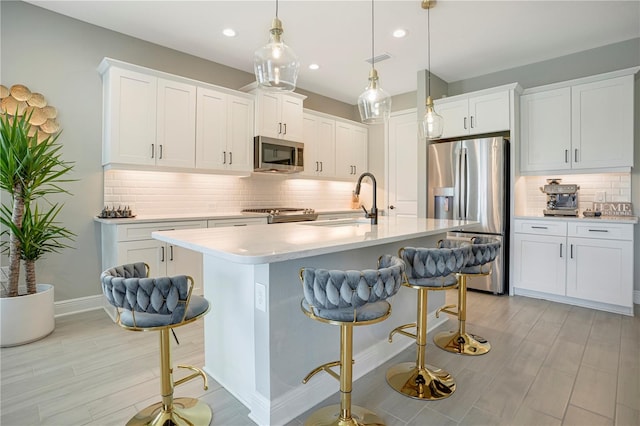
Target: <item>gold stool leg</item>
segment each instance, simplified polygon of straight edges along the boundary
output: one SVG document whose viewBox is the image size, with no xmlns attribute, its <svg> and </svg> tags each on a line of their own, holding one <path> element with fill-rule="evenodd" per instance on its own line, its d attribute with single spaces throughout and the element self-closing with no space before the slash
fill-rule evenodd
<svg viewBox="0 0 640 426">
<path fill-rule="evenodd" d="M 434 343 L 439 347 L 449 352 L 466 355 L 482 355 L 490 351 L 491 347 L 490 343 L 483 337 L 466 332 L 466 316 L 467 274 L 459 274 L 458 303 L 458 330 L 441 332 L 434 336 Z"/>
<path fill-rule="evenodd" d="M 427 341 L 427 287 L 418 289 L 416 342 L 417 348 L 417 362 L 406 362 L 393 366 L 387 371 L 386 378 L 389 385 L 397 391 L 412 398 L 423 400 L 438 400 L 450 396 L 456 389 L 455 381 L 449 373 L 443 370 L 425 363 L 425 353 Z"/>
<path fill-rule="evenodd" d="M 195 398 L 173 398 L 174 389 L 173 370 L 171 362 L 170 329 L 166 328 L 160 331 L 160 362 L 161 384 L 162 401 L 147 407 L 138 413 L 128 422 L 126 426 L 166 426 L 170 425 L 181 426 L 206 426 L 210 424 L 212 416 L 211 407 Z"/>
<path fill-rule="evenodd" d="M 362 407 L 356 406 L 352 406 L 351 402 L 352 380 L 353 325 L 349 324 L 341 324 L 340 329 L 341 346 L 340 353 L 340 404 L 327 406 L 320 409 L 311 414 L 305 421 L 305 426 L 327 426 L 331 425 L 346 426 L 364 426 L 369 425 L 373 426 L 378 425 L 383 426 L 386 424 L 375 413 Z"/>
</svg>

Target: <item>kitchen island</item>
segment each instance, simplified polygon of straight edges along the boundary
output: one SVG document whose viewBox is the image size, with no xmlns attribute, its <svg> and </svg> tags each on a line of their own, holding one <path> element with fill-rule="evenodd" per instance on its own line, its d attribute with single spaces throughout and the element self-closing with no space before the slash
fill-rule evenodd
<svg viewBox="0 0 640 426">
<path fill-rule="evenodd" d="M 393 219 L 382 217 L 377 225 L 371 225 L 368 219 L 349 219 L 261 225 L 238 228 L 187 229 L 152 233 L 153 238 L 203 254 L 204 295 L 211 302 L 211 312 L 205 316 L 205 371 L 249 408 L 251 419 L 261 425 L 284 424 L 337 391 L 338 383 L 328 375 L 318 375 L 305 386 L 300 382 L 308 372 L 319 365 L 339 358 L 339 328 L 309 320 L 299 309 L 303 294 L 298 275 L 301 267 L 317 267 L 333 269 L 374 269 L 379 255 L 394 254 L 403 246 L 432 246 L 450 230 L 472 229 L 477 222 L 410 218 Z M 372 370 L 413 343 L 411 339 L 398 338 L 392 345 L 387 342 L 388 332 L 397 326 L 416 321 L 416 294 L 403 287 L 391 301 L 393 312 L 389 319 L 381 323 L 356 329 L 354 333 L 354 380 Z M 429 302 L 430 313 L 444 302 L 444 294 L 438 293 Z M 430 315 L 431 329 L 447 319 L 441 318 L 437 323 Z"/>
</svg>

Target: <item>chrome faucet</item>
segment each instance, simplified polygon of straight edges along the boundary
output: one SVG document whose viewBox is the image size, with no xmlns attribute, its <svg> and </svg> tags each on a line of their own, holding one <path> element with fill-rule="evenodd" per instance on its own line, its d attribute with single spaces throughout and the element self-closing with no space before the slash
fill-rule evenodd
<svg viewBox="0 0 640 426">
<path fill-rule="evenodd" d="M 377 184 L 374 175 L 368 172 L 365 172 L 359 176 L 356 186 L 355 190 L 355 194 L 359 196 L 360 192 L 362 179 L 367 176 L 372 180 L 373 184 L 373 204 L 369 212 L 363 205 L 362 208 L 365 213 L 365 217 L 371 219 L 371 225 L 378 225 L 378 212 L 376 199 L 377 189 Z"/>
</svg>

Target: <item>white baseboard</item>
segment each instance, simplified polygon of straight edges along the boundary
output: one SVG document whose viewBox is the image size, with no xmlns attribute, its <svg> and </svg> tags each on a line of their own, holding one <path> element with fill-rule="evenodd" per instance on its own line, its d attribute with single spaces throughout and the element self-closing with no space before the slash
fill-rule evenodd
<svg viewBox="0 0 640 426">
<path fill-rule="evenodd" d="M 639 304 L 640 306 L 640 290 L 636 290 L 634 291 L 633 302 L 635 304 Z"/>
<path fill-rule="evenodd" d="M 69 315 L 92 310 L 101 309 L 104 307 L 104 297 L 101 293 L 100 295 L 90 296 L 85 297 L 54 302 L 55 315 L 56 317 Z"/>
</svg>

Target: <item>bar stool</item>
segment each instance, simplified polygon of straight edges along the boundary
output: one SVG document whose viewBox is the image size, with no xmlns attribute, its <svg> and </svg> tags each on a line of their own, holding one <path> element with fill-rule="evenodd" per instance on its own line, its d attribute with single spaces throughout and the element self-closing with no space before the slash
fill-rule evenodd
<svg viewBox="0 0 640 426">
<path fill-rule="evenodd" d="M 184 368 L 194 372 L 190 375 L 174 382 L 171 358 L 170 332 L 175 328 L 188 324 L 205 315 L 209 310 L 209 302 L 201 296 L 192 295 L 193 278 L 183 275 L 170 277 L 148 278 L 149 268 L 144 262 L 113 267 L 103 272 L 100 277 L 103 292 L 109 303 L 117 309 L 116 323 L 128 331 L 160 331 L 160 359 L 161 393 L 162 401 L 154 404 L 137 413 L 126 425 L 132 426 L 145 425 L 163 426 L 176 425 L 193 425 L 204 426 L 209 425 L 213 413 L 208 405 L 194 398 L 173 398 L 174 387 L 198 377 L 204 379 L 204 390 L 209 389 L 206 374 L 199 368 L 180 364 L 177 368 Z"/>
<path fill-rule="evenodd" d="M 427 341 L 427 295 L 429 290 L 445 290 L 455 288 L 458 284 L 456 273 L 460 271 L 466 263 L 471 251 L 470 247 L 440 248 L 420 248 L 406 247 L 399 250 L 399 255 L 406 265 L 406 275 L 403 285 L 418 290 L 417 305 L 417 322 L 400 326 L 390 332 L 389 337 L 390 343 L 394 334 L 398 333 L 415 339 L 417 348 L 417 358 L 415 362 L 407 362 L 396 365 L 387 370 L 386 377 L 388 384 L 397 391 L 412 398 L 423 400 L 438 400 L 450 396 L 456 389 L 455 380 L 448 372 L 439 368 L 425 364 L 425 352 Z M 405 329 L 416 327 L 415 334 L 405 331 Z"/>
<path fill-rule="evenodd" d="M 458 317 L 458 329 L 454 331 L 446 331 L 436 334 L 433 340 L 437 346 L 449 352 L 465 355 L 481 355 L 490 351 L 491 345 L 485 338 L 466 331 L 467 293 L 467 277 L 475 275 L 490 275 L 492 264 L 500 250 L 501 242 L 495 239 L 484 237 L 474 237 L 470 242 L 458 240 L 443 240 L 438 244 L 442 247 L 459 247 L 465 245 L 470 246 L 472 252 L 465 266 L 459 273 L 458 300 L 457 311 L 451 311 L 456 305 L 448 305 L 438 309 L 435 314 L 437 318 L 441 311 Z"/>
<path fill-rule="evenodd" d="M 370 410 L 351 404 L 353 349 L 353 327 L 378 323 L 388 318 L 391 313 L 391 306 L 387 300 L 397 292 L 401 285 L 405 267 L 404 263 L 396 256 L 385 255 L 379 258 L 377 270 L 370 269 L 361 271 L 351 270 L 346 271 L 309 268 L 301 268 L 300 277 L 303 286 L 304 296 L 301 303 L 302 312 L 310 318 L 321 322 L 340 326 L 340 360 L 324 364 L 311 371 L 302 381 L 305 385 L 318 372 L 325 371 L 340 382 L 340 404 L 324 407 L 312 413 L 306 421 L 304 425 L 338 425 L 342 426 L 369 425 L 384 425 L 383 420 Z M 330 368 L 340 366 L 339 375 Z"/>
</svg>

